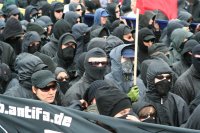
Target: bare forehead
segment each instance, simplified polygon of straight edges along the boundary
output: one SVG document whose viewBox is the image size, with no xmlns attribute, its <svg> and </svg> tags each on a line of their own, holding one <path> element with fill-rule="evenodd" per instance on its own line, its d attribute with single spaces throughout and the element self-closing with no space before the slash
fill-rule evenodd
<svg viewBox="0 0 200 133">
<path fill-rule="evenodd" d="M 107 57 L 90 57 L 88 60 L 89 62 L 92 61 L 107 61 Z"/>
</svg>

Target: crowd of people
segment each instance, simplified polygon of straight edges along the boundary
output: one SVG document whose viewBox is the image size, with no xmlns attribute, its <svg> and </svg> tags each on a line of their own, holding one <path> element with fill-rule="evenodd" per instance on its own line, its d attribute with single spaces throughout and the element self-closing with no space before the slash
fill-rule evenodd
<svg viewBox="0 0 200 133">
<path fill-rule="evenodd" d="M 200 124 L 197 113 L 200 111 L 200 93 L 199 89 L 200 85 L 200 24 L 194 29 L 190 28 L 190 23 L 200 23 L 200 0 L 178 0 L 178 18 L 175 20 L 170 20 L 165 28 L 161 30 L 156 19 L 168 20 L 166 16 L 160 11 L 156 10 L 152 11 L 145 11 L 145 15 L 140 15 L 138 39 L 138 53 L 136 86 L 133 84 L 134 78 L 135 44 L 135 31 L 122 16 L 135 17 L 136 0 L 111 1 L 103 0 L 64 0 L 64 3 L 54 1 L 50 4 L 44 0 L 0 0 L 3 5 L 0 15 L 0 93 L 7 96 L 17 97 L 38 100 L 54 105 L 67 107 L 86 112 L 140 122 L 145 122 L 171 126 L 195 129 L 200 129 Z M 93 26 L 89 27 L 86 22 L 85 14 L 94 14 Z M 20 12 L 19 7 L 25 9 L 24 15 Z"/>
</svg>

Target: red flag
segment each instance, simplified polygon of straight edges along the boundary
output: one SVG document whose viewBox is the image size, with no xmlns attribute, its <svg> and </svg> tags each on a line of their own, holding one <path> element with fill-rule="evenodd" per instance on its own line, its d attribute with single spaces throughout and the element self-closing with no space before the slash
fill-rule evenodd
<svg viewBox="0 0 200 133">
<path fill-rule="evenodd" d="M 145 12 L 145 10 L 155 10 L 157 9 L 163 12 L 169 19 L 169 20 L 174 19 L 178 18 L 177 17 L 177 0 L 137 0 L 136 7 L 136 8 L 140 9 L 140 14 L 144 14 Z"/>
</svg>

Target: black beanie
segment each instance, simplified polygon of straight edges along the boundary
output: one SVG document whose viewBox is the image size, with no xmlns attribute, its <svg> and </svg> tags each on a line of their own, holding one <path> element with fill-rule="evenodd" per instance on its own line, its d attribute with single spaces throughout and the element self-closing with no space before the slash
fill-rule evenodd
<svg viewBox="0 0 200 133">
<path fill-rule="evenodd" d="M 95 99 L 95 93 L 97 89 L 105 87 L 109 87 L 109 85 L 106 81 L 102 80 L 97 80 L 93 82 L 92 81 L 92 85 L 91 83 L 90 85 L 85 92 L 83 96 L 83 99 L 86 100 L 89 105 L 90 105 L 93 99 L 94 97 Z"/>
<path fill-rule="evenodd" d="M 112 117 L 121 111 L 127 108 L 131 108 L 132 107 L 131 102 L 128 96 L 122 91 L 118 88 L 113 86 L 108 86 L 110 87 L 104 87 L 96 90 L 95 96 L 96 100 L 97 107 L 99 112 L 101 115 L 112 116 Z"/>
<path fill-rule="evenodd" d="M 67 22 L 62 19 L 61 19 L 57 21 L 54 26 L 53 31 L 54 35 L 57 40 L 59 40 L 59 39 L 64 33 L 71 32 L 71 28 Z"/>
</svg>

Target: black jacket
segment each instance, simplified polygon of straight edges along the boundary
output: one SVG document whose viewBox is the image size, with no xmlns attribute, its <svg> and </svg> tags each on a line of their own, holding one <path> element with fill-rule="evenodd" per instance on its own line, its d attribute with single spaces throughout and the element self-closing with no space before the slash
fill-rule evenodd
<svg viewBox="0 0 200 133">
<path fill-rule="evenodd" d="M 9 96 L 25 98 L 31 98 L 32 96 L 32 89 L 31 78 L 32 74 L 38 70 L 40 70 L 40 68 L 44 68 L 46 66 L 39 57 L 37 57 L 31 54 L 25 53 L 21 53 L 23 54 L 18 55 L 22 57 L 19 57 L 18 59 L 16 68 L 18 71 L 18 73 L 19 85 L 13 87 L 7 90 L 6 91 L 4 94 Z"/>
<path fill-rule="evenodd" d="M 153 61 L 150 65 L 147 71 L 147 86 L 148 90 L 145 96 L 141 100 L 145 102 L 147 102 L 153 105 L 155 108 L 157 112 L 156 121 L 157 124 L 160 124 L 174 126 L 179 126 L 187 121 L 187 120 L 189 116 L 189 111 L 187 105 L 184 100 L 180 97 L 170 92 L 169 92 L 167 96 L 165 96 L 161 97 L 157 92 L 155 87 L 154 80 L 156 75 L 164 73 L 170 73 L 172 72 L 168 65 L 164 62 L 159 60 L 155 61 Z"/>
<path fill-rule="evenodd" d="M 194 5 L 193 6 L 189 5 L 188 8 L 188 12 L 192 14 L 193 18 L 193 23 L 199 23 L 200 21 L 200 4 L 199 0 L 194 0 Z"/>
<path fill-rule="evenodd" d="M 72 26 L 75 25 L 77 22 L 77 18 L 82 17 L 80 15 L 72 11 L 69 11 L 65 13 L 64 20 L 69 23 L 70 27 L 74 27 Z"/>
<path fill-rule="evenodd" d="M 181 97 L 185 100 L 187 104 L 191 104 L 190 103 L 195 97 L 198 93 L 199 92 L 200 84 L 200 73 L 197 72 L 193 65 L 191 67 L 178 78 L 175 84 L 174 89 L 173 89 L 175 94 L 179 95 Z"/>
</svg>

